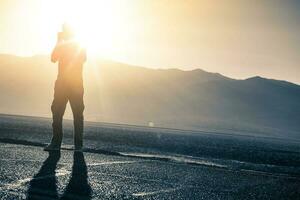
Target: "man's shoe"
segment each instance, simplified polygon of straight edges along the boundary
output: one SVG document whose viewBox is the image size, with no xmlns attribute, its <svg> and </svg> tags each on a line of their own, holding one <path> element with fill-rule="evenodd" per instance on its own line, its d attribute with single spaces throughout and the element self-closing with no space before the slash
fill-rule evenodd
<svg viewBox="0 0 300 200">
<path fill-rule="evenodd" d="M 59 151 L 60 149 L 60 145 L 55 144 L 51 143 L 50 144 L 45 147 L 44 146 L 44 151 Z"/>
</svg>

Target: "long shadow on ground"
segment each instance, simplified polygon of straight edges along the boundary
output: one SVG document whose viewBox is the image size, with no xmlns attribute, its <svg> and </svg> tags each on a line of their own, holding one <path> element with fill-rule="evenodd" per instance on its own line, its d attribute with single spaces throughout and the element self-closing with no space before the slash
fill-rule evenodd
<svg viewBox="0 0 300 200">
<path fill-rule="evenodd" d="M 87 167 L 85 161 L 84 157 L 82 152 L 74 152 L 73 159 L 73 165 L 72 170 L 71 177 L 68 184 L 65 189 L 63 194 L 60 198 L 57 189 L 57 180 L 55 174 L 56 167 L 58 162 L 60 158 L 60 151 L 49 152 L 49 155 L 42 165 L 39 171 L 32 179 L 29 184 L 29 187 L 27 193 L 27 199 L 30 200 L 56 199 L 69 200 L 74 200 L 78 199 L 83 200 L 87 200 L 91 199 L 92 190 L 89 184 L 88 179 Z"/>
</svg>

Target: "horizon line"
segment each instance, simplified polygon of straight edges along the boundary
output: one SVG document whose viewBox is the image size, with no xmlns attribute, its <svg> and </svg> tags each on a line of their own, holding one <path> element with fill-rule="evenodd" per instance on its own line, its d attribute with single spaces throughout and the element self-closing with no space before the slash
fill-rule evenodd
<svg viewBox="0 0 300 200">
<path fill-rule="evenodd" d="M 261 78 L 267 80 L 273 80 L 278 81 L 285 82 L 299 86 L 300 86 L 300 83 L 283 79 L 278 79 L 270 77 L 266 77 L 259 75 L 257 75 L 249 76 L 245 78 L 241 78 L 231 77 L 218 72 L 208 71 L 203 69 L 199 67 L 197 67 L 190 69 L 183 69 L 180 67 L 169 67 L 165 68 L 161 67 L 155 67 L 139 65 L 132 63 L 128 63 L 123 61 L 106 58 L 100 56 L 94 55 L 89 56 L 93 59 L 99 59 L 100 61 L 117 63 L 119 64 L 128 65 L 132 67 L 136 67 L 141 68 L 153 70 L 178 70 L 184 72 L 190 72 L 200 70 L 207 73 L 213 74 L 220 75 L 226 78 L 233 80 L 241 81 L 256 78 Z M 20 55 L 0 52 L 0 56 L 10 56 L 22 58 L 26 58 L 43 57 L 47 57 L 51 55 L 49 54 L 44 54 L 24 55 Z"/>
</svg>

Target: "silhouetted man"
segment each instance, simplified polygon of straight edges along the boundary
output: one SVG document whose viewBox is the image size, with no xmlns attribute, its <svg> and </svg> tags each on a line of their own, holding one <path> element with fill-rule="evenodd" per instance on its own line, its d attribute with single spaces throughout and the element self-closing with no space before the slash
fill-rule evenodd
<svg viewBox="0 0 300 200">
<path fill-rule="evenodd" d="M 55 81 L 54 98 L 51 108 L 53 117 L 53 121 L 52 125 L 53 129 L 53 136 L 50 144 L 44 148 L 46 151 L 53 150 L 59 150 L 61 145 L 63 135 L 62 124 L 63 117 L 65 110 L 67 102 L 69 101 L 72 109 L 74 121 L 74 140 L 75 150 L 81 150 L 83 145 L 83 112 L 84 108 L 83 97 L 83 92 L 84 94 L 82 75 L 83 65 L 86 60 L 86 54 L 85 50 L 80 47 L 74 40 L 74 36 L 72 30 L 68 25 L 64 24 L 63 27 L 63 31 L 58 33 L 56 45 L 52 53 L 51 57 L 51 61 L 54 63 L 58 62 L 58 74 L 56 82 Z"/>
</svg>

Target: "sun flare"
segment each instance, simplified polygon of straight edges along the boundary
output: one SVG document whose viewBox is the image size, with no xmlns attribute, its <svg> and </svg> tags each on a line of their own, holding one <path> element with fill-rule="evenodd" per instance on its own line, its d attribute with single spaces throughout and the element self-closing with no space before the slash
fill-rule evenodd
<svg viewBox="0 0 300 200">
<path fill-rule="evenodd" d="M 117 45 L 118 42 L 123 40 L 126 35 L 122 29 L 128 22 L 124 21 L 123 15 L 123 5 L 121 1 L 113 1 L 99 0 L 95 1 L 91 0 L 77 1 L 66 1 L 57 0 L 55 1 L 51 1 L 51 4 L 43 5 L 47 7 L 47 11 L 48 10 L 52 12 L 54 9 L 57 13 L 53 23 L 62 22 L 62 23 L 66 22 L 72 26 L 74 30 L 76 38 L 84 47 L 88 49 L 88 52 L 92 54 L 96 54 L 104 56 L 112 56 L 114 49 L 113 47 Z"/>
</svg>

